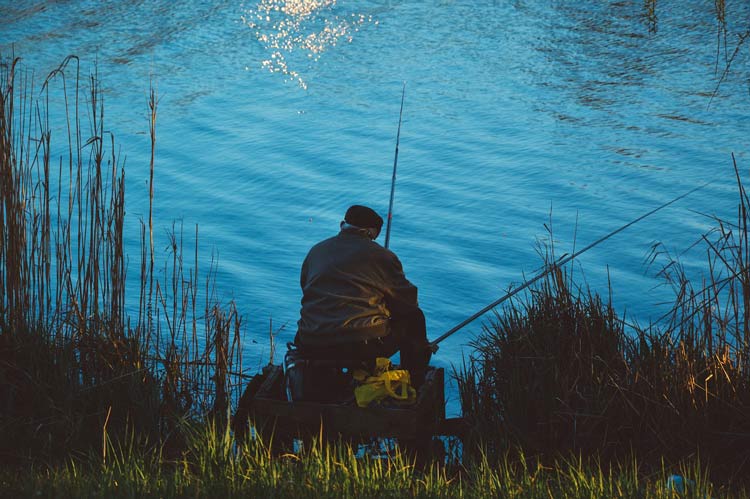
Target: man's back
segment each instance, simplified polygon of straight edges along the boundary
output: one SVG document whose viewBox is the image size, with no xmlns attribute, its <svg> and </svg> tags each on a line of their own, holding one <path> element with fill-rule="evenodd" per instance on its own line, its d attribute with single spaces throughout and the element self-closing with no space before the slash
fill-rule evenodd
<svg viewBox="0 0 750 499">
<path fill-rule="evenodd" d="M 388 322 L 393 306 L 417 306 L 417 288 L 406 279 L 400 262 L 395 254 L 377 244 L 360 230 L 342 230 L 338 235 L 316 244 L 309 252 L 303 264 L 300 279 L 303 293 L 301 315 L 299 322 L 299 339 L 303 345 L 324 346 L 362 341 L 385 336 L 388 332 Z"/>
</svg>

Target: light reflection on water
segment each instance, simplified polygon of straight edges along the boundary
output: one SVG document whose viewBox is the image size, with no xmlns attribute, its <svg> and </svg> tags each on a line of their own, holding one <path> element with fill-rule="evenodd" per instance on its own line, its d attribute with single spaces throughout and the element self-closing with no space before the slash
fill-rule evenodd
<svg viewBox="0 0 750 499">
<path fill-rule="evenodd" d="M 355 33 L 366 23 L 379 24 L 371 15 L 359 14 L 352 12 L 344 17 L 333 12 L 338 0 L 264 0 L 247 9 L 241 19 L 254 33 L 257 39 L 269 53 L 269 57 L 261 61 L 262 66 L 272 72 L 280 72 L 298 83 L 302 89 L 307 89 L 307 85 L 297 69 L 289 65 L 288 56 L 296 51 L 300 51 L 309 59 L 315 62 L 319 60 L 323 52 L 343 42 L 351 43 Z"/>
<path fill-rule="evenodd" d="M 316 1 L 204 2 L 100 2 L 82 0 L 77 2 L 6 2 L 0 6 L 0 50 L 7 54 L 11 43 L 29 66 L 44 76 L 71 52 L 81 56 L 84 75 L 96 59 L 106 90 L 107 121 L 126 154 L 130 275 L 136 275 L 138 217 L 144 216 L 148 157 L 146 97 L 150 77 L 159 89 L 155 220 L 166 228 L 174 218 L 200 226 L 200 250 L 207 260 L 215 249 L 219 259 L 218 285 L 225 299 L 235 298 L 248 319 L 248 334 L 264 344 L 269 322 L 288 325 L 279 342 L 291 340 L 299 307 L 298 268 L 310 244 L 333 234 L 347 205 L 357 202 L 386 212 L 402 81 L 407 81 L 392 242 L 409 276 L 418 286 L 433 338 L 494 299 L 540 266 L 534 242 L 544 236 L 551 211 L 558 253 L 569 251 L 575 235 L 579 247 L 708 179 L 720 180 L 689 200 L 641 223 L 579 259 L 589 286 L 602 292 L 611 279 L 617 311 L 624 310 L 643 323 L 656 316 L 670 293 L 644 272 L 643 259 L 654 240 L 664 240 L 676 254 L 689 247 L 712 223 L 695 212 L 732 217 L 736 208 L 730 156 L 734 151 L 744 172 L 748 167 L 750 144 L 749 50 L 740 51 L 729 74 L 714 96 L 725 58 L 733 53 L 732 35 L 747 27 L 731 23 L 750 16 L 747 2 L 728 4 L 726 44 L 709 1 L 658 1 L 656 32 L 640 1 L 606 2 L 436 1 L 426 0 Z M 469 338 L 481 328 L 478 322 L 444 343 L 434 362 L 445 367 L 460 360 Z M 695 250 L 684 255 L 687 270 L 695 273 L 703 267 L 703 252 Z M 263 356 L 249 344 L 247 365 L 256 365 Z"/>
</svg>

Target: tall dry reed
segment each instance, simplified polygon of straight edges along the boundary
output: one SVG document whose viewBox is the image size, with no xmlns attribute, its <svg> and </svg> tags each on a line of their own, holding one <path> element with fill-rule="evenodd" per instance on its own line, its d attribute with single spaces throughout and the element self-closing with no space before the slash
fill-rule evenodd
<svg viewBox="0 0 750 499">
<path fill-rule="evenodd" d="M 4 60 L 0 66 L 0 219 L 2 223 L 0 243 L 0 427 L 4 436 L 0 443 L 0 460 L 7 463 L 53 458 L 100 445 L 104 434 L 111 438 L 132 430 L 153 443 L 179 448 L 181 420 L 211 413 L 225 416 L 232 390 L 239 389 L 240 351 L 242 321 L 233 303 L 223 305 L 215 298 L 213 262 L 204 278 L 198 275 L 198 232 L 196 226 L 193 268 L 184 267 L 182 227 L 173 223 L 161 280 L 156 278 L 152 208 L 156 143 L 157 96 L 152 90 L 149 103 L 151 144 L 148 222 L 141 222 L 141 234 L 125 234 L 125 171 L 116 152 L 115 136 L 105 124 L 103 93 L 96 73 L 82 80 L 77 57 L 69 57 L 37 87 L 29 72 L 20 69 L 19 59 Z M 126 316 L 127 264 L 125 240 L 141 237 L 138 309 L 135 317 Z M 57 102 L 62 104 L 62 114 L 49 111 Z"/>
<path fill-rule="evenodd" d="M 675 288 L 675 301 L 670 313 L 661 321 L 647 328 L 628 325 L 616 316 L 610 303 L 588 289 L 577 287 L 563 269 L 558 269 L 527 296 L 505 307 L 474 342 L 475 352 L 457 375 L 464 413 L 474 431 L 467 450 L 481 447 L 496 457 L 516 447 L 543 460 L 570 453 L 618 463 L 635 457 L 642 469 L 656 469 L 698 456 L 717 480 L 747 483 L 750 472 L 750 254 L 748 227 L 750 203 L 738 175 L 739 202 L 737 223 L 716 219 L 717 229 L 704 236 L 708 274 L 696 289 L 676 260 L 664 261 L 661 273 Z"/>
</svg>

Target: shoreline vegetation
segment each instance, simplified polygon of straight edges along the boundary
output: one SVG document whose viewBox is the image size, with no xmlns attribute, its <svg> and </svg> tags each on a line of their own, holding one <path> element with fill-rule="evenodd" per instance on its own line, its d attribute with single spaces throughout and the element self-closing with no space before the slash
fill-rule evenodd
<svg viewBox="0 0 750 499">
<path fill-rule="evenodd" d="M 101 446 L 103 434 L 118 438 L 131 432 L 175 452 L 183 447 L 182 421 L 201 416 L 226 413 L 233 390 L 240 389 L 242 320 L 233 302 L 222 304 L 215 299 L 213 262 L 202 277 L 198 271 L 197 227 L 194 256 L 183 250 L 183 228 L 173 223 L 168 235 L 167 255 L 158 263 L 154 251 L 153 190 L 155 135 L 158 99 L 152 90 L 148 103 L 151 143 L 148 219 L 140 221 L 140 233 L 125 235 L 125 172 L 116 153 L 115 138 L 105 125 L 102 89 L 95 74 L 82 80 L 77 57 L 69 57 L 47 77 L 39 90 L 26 72 L 18 70 L 18 59 L 3 62 L 0 68 L 0 181 L 2 233 L 0 248 L 0 341 L 1 421 L 4 437 L 0 443 L 0 463 L 29 464 L 84 452 L 93 446 Z M 141 240 L 138 281 L 126 281 L 125 236 Z M 126 288 L 136 283 L 137 307 L 134 315 L 126 315 Z M 62 106 L 62 123 L 50 123 L 50 101 Z M 52 151 L 62 147 L 63 154 L 55 158 Z"/>
<path fill-rule="evenodd" d="M 140 222 L 137 276 L 126 279 L 125 231 L 125 176 L 112 135 L 105 126 L 102 92 L 96 74 L 82 80 L 77 58 L 69 57 L 38 88 L 16 60 L 0 60 L 0 218 L 2 225 L 0 255 L 0 491 L 5 495 L 155 497 L 210 495 L 441 497 L 749 497 L 750 479 L 750 203 L 735 163 L 739 197 L 737 221 L 715 220 L 716 228 L 704 236 L 708 275 L 697 287 L 657 244 L 650 259 L 675 291 L 675 304 L 665 321 L 644 328 L 617 317 L 608 300 L 572 280 L 576 261 L 555 270 L 528 292 L 500 309 L 472 344 L 473 351 L 455 371 L 463 413 L 468 423 L 462 447 L 447 458 L 418 466 L 393 445 L 379 456 L 338 443 L 316 442 L 294 454 L 274 455 L 271 444 L 258 438 L 236 443 L 228 419 L 244 383 L 241 352 L 244 323 L 234 303 L 219 304 L 213 291 L 214 266 L 199 275 L 197 231 L 195 252 L 183 251 L 183 228 L 173 224 L 163 263 L 155 256 L 152 209 L 158 99 L 152 90 L 148 103 L 151 144 L 148 219 Z M 63 123 L 51 123 L 50 102 L 63 102 Z M 138 292 L 136 314 L 127 315 L 126 290 Z M 555 262 L 554 246 L 542 250 L 544 262 Z"/>
</svg>

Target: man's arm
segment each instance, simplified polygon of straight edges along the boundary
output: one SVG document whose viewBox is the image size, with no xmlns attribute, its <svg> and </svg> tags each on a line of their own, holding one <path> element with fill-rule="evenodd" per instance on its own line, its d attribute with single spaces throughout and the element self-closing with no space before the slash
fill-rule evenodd
<svg viewBox="0 0 750 499">
<path fill-rule="evenodd" d="M 394 253 L 388 251 L 388 256 L 384 271 L 386 284 L 384 288 L 384 294 L 387 305 L 391 312 L 397 314 L 419 308 L 418 301 L 418 292 L 417 287 L 406 278 L 401 262 Z"/>
<path fill-rule="evenodd" d="M 304 290 L 307 281 L 308 269 L 308 264 L 309 254 L 304 260 L 302 266 L 301 265 L 300 278 L 300 287 Z"/>
</svg>

